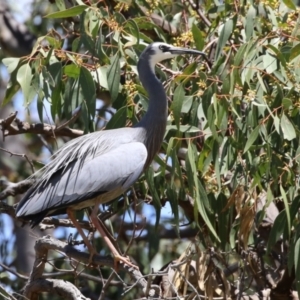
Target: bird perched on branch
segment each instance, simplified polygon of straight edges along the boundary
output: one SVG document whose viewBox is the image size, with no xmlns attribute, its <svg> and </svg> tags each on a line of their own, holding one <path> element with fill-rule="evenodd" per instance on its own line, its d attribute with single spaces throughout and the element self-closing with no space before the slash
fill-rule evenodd
<svg viewBox="0 0 300 300">
<path fill-rule="evenodd" d="M 155 42 L 146 47 L 140 56 L 138 63 L 139 78 L 149 95 L 149 106 L 146 113 L 139 123 L 132 127 L 100 131 L 88 134 L 70 141 L 57 151 L 52 161 L 37 173 L 37 180 L 19 203 L 16 209 L 16 216 L 24 220 L 30 220 L 32 226 L 38 225 L 46 216 L 60 214 L 66 212 L 81 235 L 91 254 L 96 253 L 74 216 L 74 210 L 80 210 L 87 207 L 94 206 L 90 218 L 93 224 L 97 228 L 109 247 L 116 261 L 121 261 L 129 265 L 134 266 L 127 258 L 122 256 L 114 246 L 104 230 L 103 225 L 97 218 L 99 204 L 105 203 L 116 198 L 129 189 L 137 180 L 141 174 L 150 164 L 161 146 L 165 132 L 167 119 L 167 98 L 162 84 L 155 75 L 155 65 L 161 61 L 173 58 L 178 55 L 190 54 L 203 56 L 205 53 L 195 50 L 176 47 L 163 43 Z"/>
</svg>

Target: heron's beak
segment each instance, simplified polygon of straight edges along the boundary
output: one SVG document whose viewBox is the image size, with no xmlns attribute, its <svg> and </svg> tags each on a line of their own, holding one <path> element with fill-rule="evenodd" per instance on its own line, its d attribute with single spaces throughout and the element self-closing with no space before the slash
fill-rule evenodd
<svg viewBox="0 0 300 300">
<path fill-rule="evenodd" d="M 207 62 L 210 67 L 211 65 L 211 63 L 204 52 L 193 49 L 182 48 L 178 47 L 171 47 L 167 50 L 173 55 L 183 55 L 187 54 L 196 55 L 201 55 L 203 59 Z"/>
<path fill-rule="evenodd" d="M 167 50 L 172 54 L 177 55 L 189 54 L 194 55 L 201 55 L 205 57 L 206 57 L 206 54 L 203 52 L 197 50 L 184 48 L 176 47 L 171 47 Z"/>
</svg>

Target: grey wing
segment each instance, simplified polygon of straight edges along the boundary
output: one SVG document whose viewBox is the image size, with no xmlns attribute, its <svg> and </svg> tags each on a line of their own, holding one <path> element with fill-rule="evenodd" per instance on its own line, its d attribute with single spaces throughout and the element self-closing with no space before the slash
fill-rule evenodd
<svg viewBox="0 0 300 300">
<path fill-rule="evenodd" d="M 45 183 L 38 183 L 33 189 L 28 192 L 18 205 L 16 212 L 17 217 L 24 217 L 41 213 L 58 211 L 63 208 L 77 204 L 89 199 L 92 199 L 102 194 L 109 193 L 114 194 L 114 191 L 119 191 L 119 195 L 126 190 L 138 179 L 142 172 L 147 158 L 147 150 L 143 143 L 135 142 L 133 143 L 123 144 L 108 152 L 88 160 L 77 160 L 69 164 L 67 168 L 58 171 Z M 107 201 L 112 200 L 113 198 L 105 200 Z"/>
</svg>

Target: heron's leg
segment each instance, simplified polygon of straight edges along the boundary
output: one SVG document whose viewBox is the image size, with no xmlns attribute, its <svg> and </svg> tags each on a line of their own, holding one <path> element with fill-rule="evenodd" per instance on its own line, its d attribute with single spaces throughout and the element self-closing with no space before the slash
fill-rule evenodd
<svg viewBox="0 0 300 300">
<path fill-rule="evenodd" d="M 114 258 L 115 262 L 119 262 L 122 261 L 123 263 L 136 269 L 138 269 L 138 267 L 131 262 L 130 261 L 127 257 L 122 256 L 119 252 L 115 247 L 112 242 L 108 236 L 104 227 L 104 224 L 97 218 L 98 207 L 96 204 L 93 209 L 92 213 L 90 216 L 90 218 L 92 222 L 95 227 L 99 232 L 104 240 L 111 251 Z M 116 265 L 115 268 L 116 270 Z"/>
<path fill-rule="evenodd" d="M 96 255 L 96 251 L 90 242 L 80 226 L 78 221 L 76 219 L 74 215 L 74 211 L 72 209 L 68 208 L 67 209 L 67 213 L 74 226 L 78 231 L 84 241 L 85 244 L 89 250 L 90 254 L 89 261 L 90 265 L 92 262 L 92 258 L 95 253 Z"/>
</svg>

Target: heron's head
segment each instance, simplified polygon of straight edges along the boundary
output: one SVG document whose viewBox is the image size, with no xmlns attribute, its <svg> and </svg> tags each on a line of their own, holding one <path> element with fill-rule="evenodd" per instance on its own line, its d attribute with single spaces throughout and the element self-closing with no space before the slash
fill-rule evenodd
<svg viewBox="0 0 300 300">
<path fill-rule="evenodd" d="M 206 56 L 203 52 L 196 50 L 185 48 L 177 47 L 164 43 L 159 42 L 155 42 L 146 47 L 141 56 L 145 59 L 149 61 L 151 68 L 155 69 L 154 68 L 154 67 L 158 62 L 176 57 L 178 55 L 190 54 L 195 55 L 199 55 Z"/>
</svg>

